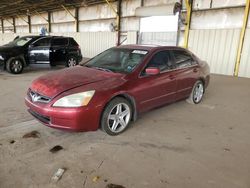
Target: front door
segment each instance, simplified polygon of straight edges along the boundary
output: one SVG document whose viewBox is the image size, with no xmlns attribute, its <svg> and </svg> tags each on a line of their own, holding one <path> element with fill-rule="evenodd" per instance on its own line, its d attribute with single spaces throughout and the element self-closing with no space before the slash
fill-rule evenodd
<svg viewBox="0 0 250 188">
<path fill-rule="evenodd" d="M 50 38 L 48 37 L 44 37 L 46 38 L 42 38 L 30 45 L 28 52 L 28 56 L 30 64 L 49 64 L 50 62 Z"/>
<path fill-rule="evenodd" d="M 160 69 L 160 74 L 156 75 L 147 75 L 145 74 L 145 70 L 141 73 L 140 77 L 137 81 L 137 86 L 134 90 L 134 94 L 138 101 L 141 101 L 138 105 L 139 109 L 141 109 L 140 113 L 141 112 L 146 111 L 153 108 L 164 105 L 164 104 L 172 102 L 175 98 L 176 86 L 177 82 L 176 81 L 175 73 L 171 58 L 170 53 L 169 51 L 160 51 L 155 54 L 152 58 L 147 65 L 145 69 L 148 67 L 156 67 Z"/>
</svg>

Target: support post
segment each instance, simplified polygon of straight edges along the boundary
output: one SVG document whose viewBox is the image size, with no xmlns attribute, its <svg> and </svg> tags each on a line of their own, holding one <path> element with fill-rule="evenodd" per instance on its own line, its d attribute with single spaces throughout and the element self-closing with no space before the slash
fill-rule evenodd
<svg viewBox="0 0 250 188">
<path fill-rule="evenodd" d="M 33 32 L 31 30 L 31 18 L 29 14 L 28 16 L 28 23 L 29 33 Z"/>
<path fill-rule="evenodd" d="M 240 64 L 242 52 L 244 41 L 247 25 L 249 13 L 250 4 L 250 0 L 246 0 L 246 3 L 244 17 L 243 24 L 240 35 L 240 40 L 238 46 L 236 61 L 234 71 L 234 76 L 238 76 Z"/>
<path fill-rule="evenodd" d="M 78 32 L 79 32 L 79 7 L 76 7 L 75 10 L 75 31 Z"/>
<path fill-rule="evenodd" d="M 121 41 L 120 42 L 121 34 L 121 12 L 122 0 L 118 0 L 117 9 L 117 36 L 118 34 L 117 39 L 117 46 L 119 46 Z"/>
<path fill-rule="evenodd" d="M 191 16 L 192 12 L 192 1 L 186 0 L 185 0 L 187 12 L 186 19 L 187 23 L 185 28 L 184 39 L 184 48 L 188 48 L 189 31 L 190 29 Z"/>
<path fill-rule="evenodd" d="M 115 9 L 113 5 L 108 1 L 110 0 L 105 0 L 111 9 L 112 9 L 116 16 L 117 33 L 117 46 L 120 45 L 120 31 L 121 19 L 120 21 L 121 13 L 121 8 L 122 0 L 118 0 L 117 10 Z"/>
<path fill-rule="evenodd" d="M 2 32 L 3 34 L 4 32 L 4 21 L 5 20 L 1 19 Z"/>
<path fill-rule="evenodd" d="M 16 28 L 15 17 L 13 17 L 13 28 L 15 34 L 16 32 Z"/>
<path fill-rule="evenodd" d="M 48 32 L 51 33 L 51 12 L 48 12 Z"/>
</svg>

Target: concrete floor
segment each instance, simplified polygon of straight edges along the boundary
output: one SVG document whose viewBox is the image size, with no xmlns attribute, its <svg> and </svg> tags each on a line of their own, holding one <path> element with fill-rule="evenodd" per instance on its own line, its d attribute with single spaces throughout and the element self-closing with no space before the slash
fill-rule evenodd
<svg viewBox="0 0 250 188">
<path fill-rule="evenodd" d="M 211 82 L 202 103 L 198 105 L 192 105 L 183 101 L 145 113 L 123 134 L 115 137 L 110 137 L 101 131 L 81 133 L 69 133 L 45 127 L 33 119 L 26 111 L 23 100 L 26 90 L 33 79 L 52 70 L 46 69 L 29 69 L 20 75 L 12 75 L 0 71 L 0 96 L 1 100 L 0 111 L 0 188 L 14 187 L 25 188 L 47 187 L 74 188 L 104 188 L 109 183 L 119 184 L 127 188 L 212 188 L 250 188 L 250 182 L 250 99 L 250 79 L 237 78 L 215 75 L 211 76 Z M 55 183 L 50 179 L 59 167 L 67 169 L 60 180 Z M 38 138 L 23 138 L 24 134 L 34 130 L 39 132 Z M 48 152 L 54 145 L 61 145 L 64 149 L 54 153 Z"/>
</svg>

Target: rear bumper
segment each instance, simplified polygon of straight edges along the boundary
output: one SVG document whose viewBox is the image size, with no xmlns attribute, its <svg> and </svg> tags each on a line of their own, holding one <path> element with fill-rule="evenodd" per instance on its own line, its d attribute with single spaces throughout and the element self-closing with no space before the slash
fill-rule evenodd
<svg viewBox="0 0 250 188">
<path fill-rule="evenodd" d="M 33 116 L 42 123 L 47 126 L 53 128 L 66 130 L 73 131 L 94 131 L 98 129 L 99 125 L 99 117 L 100 112 L 96 109 L 87 107 L 69 108 L 59 108 L 53 107 L 39 103 L 35 103 L 31 102 L 28 98 L 25 98 L 25 104 L 26 104 L 31 115 Z"/>
</svg>

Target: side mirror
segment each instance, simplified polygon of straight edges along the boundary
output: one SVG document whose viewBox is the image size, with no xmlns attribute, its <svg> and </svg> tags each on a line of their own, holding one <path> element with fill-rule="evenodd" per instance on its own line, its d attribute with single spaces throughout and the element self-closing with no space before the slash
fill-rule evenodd
<svg viewBox="0 0 250 188">
<path fill-rule="evenodd" d="M 147 67 L 145 71 L 146 75 L 156 75 L 160 74 L 160 69 L 156 67 L 148 67 L 148 69 Z"/>
</svg>

